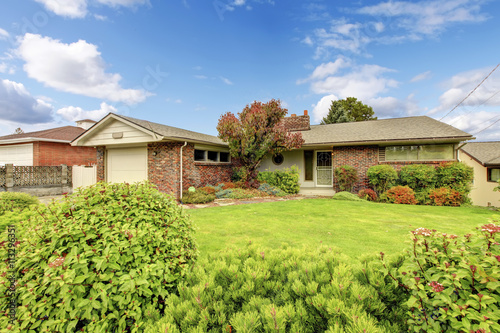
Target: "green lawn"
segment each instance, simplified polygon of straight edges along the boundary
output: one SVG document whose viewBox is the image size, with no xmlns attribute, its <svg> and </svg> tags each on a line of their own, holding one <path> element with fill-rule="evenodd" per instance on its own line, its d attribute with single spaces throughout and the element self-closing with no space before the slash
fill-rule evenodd
<svg viewBox="0 0 500 333">
<path fill-rule="evenodd" d="M 278 248 L 284 241 L 292 246 L 315 245 L 323 244 L 340 248 L 350 257 L 355 258 L 364 253 L 393 253 L 401 250 L 410 243 L 409 231 L 419 227 L 434 229 L 443 232 L 461 235 L 471 232 L 475 227 L 488 223 L 492 219 L 500 220 L 500 212 L 482 208 L 443 207 L 398 205 L 363 202 L 340 201 L 329 199 L 306 199 L 241 205 L 188 210 L 198 228 L 196 235 L 202 256 L 210 251 L 216 251 L 231 246 L 241 246 L 250 241 L 267 247 Z"/>
</svg>

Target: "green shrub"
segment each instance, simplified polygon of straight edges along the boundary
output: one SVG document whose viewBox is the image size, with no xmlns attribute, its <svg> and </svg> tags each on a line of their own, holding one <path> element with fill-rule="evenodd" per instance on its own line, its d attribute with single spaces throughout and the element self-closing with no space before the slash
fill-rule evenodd
<svg viewBox="0 0 500 333">
<path fill-rule="evenodd" d="M 416 192 L 429 188 L 434 188 L 436 181 L 436 171 L 435 167 L 431 165 L 421 164 L 410 164 L 412 165 L 407 165 L 401 168 L 399 175 L 401 185 L 406 185 L 413 189 Z"/>
<path fill-rule="evenodd" d="M 230 198 L 233 191 L 232 189 L 227 189 L 225 190 L 220 190 L 215 194 L 217 198 L 217 199 L 226 198 Z"/>
<path fill-rule="evenodd" d="M 380 197 L 381 201 L 397 204 L 405 204 L 416 205 L 417 201 L 415 196 L 415 192 L 410 187 L 406 186 L 395 186 L 383 193 Z"/>
<path fill-rule="evenodd" d="M 215 200 L 216 196 L 216 195 L 212 193 L 208 193 L 208 191 L 211 192 L 210 190 L 206 191 L 202 188 L 195 190 L 195 192 L 184 191 L 183 194 L 182 199 L 182 203 L 185 204 L 201 204 L 211 202 Z"/>
<path fill-rule="evenodd" d="M 358 176 L 357 171 L 354 167 L 347 165 L 343 165 L 334 169 L 334 174 L 335 178 L 341 191 L 346 191 L 351 192 L 355 184 L 358 180 Z"/>
<path fill-rule="evenodd" d="M 259 172 L 258 179 L 261 182 L 269 183 L 268 184 L 279 188 L 288 194 L 294 194 L 298 193 L 300 189 L 299 178 L 300 173 L 298 167 L 292 166 L 291 168 L 287 168 L 283 170 L 265 171 Z"/>
<path fill-rule="evenodd" d="M 398 178 L 397 172 L 392 166 L 388 165 L 377 165 L 370 167 L 367 171 L 367 175 L 369 182 L 374 188 L 377 193 L 380 194 L 386 191 L 390 188 L 395 185 Z"/>
<path fill-rule="evenodd" d="M 438 188 L 430 191 L 429 195 L 429 199 L 433 205 L 440 206 L 453 206 L 457 207 L 462 205 L 466 201 L 464 195 L 457 191 L 449 188 Z"/>
<path fill-rule="evenodd" d="M 256 190 L 254 189 L 249 189 L 233 188 L 232 190 L 231 188 L 231 193 L 229 196 L 229 198 L 234 199 L 239 199 L 252 198 L 256 196 L 254 192 Z"/>
<path fill-rule="evenodd" d="M 87 332 L 138 332 L 143 330 L 144 310 L 151 306 L 163 312 L 163 301 L 191 267 L 198 255 L 197 247 L 193 237 L 194 229 L 188 216 L 172 197 L 161 193 L 148 183 L 130 185 L 99 183 L 46 206 L 42 205 L 30 211 L 29 218 L 17 223 L 15 234 L 17 240 L 15 270 L 17 285 L 16 330 L 26 332 L 73 332 L 81 330 Z M 0 294 L 6 295 L 10 277 L 7 242 L 1 243 Z M 8 327 L 9 302 L 1 301 L 0 328 Z"/>
<path fill-rule="evenodd" d="M 365 201 L 365 199 L 364 198 L 360 198 L 358 195 L 348 192 L 342 191 L 344 192 L 339 192 L 335 193 L 332 199 L 337 200 L 356 201 Z"/>
<path fill-rule="evenodd" d="M 378 199 L 377 193 L 373 190 L 368 188 L 364 189 L 363 189 L 358 192 L 358 197 L 369 201 L 377 201 Z"/>
<path fill-rule="evenodd" d="M 474 173 L 472 167 L 468 166 L 462 162 L 447 162 L 441 164 L 437 167 L 436 172 L 437 178 L 436 187 L 444 187 L 456 190 L 465 196 L 470 192 L 471 186 L 473 179 Z"/>
<path fill-rule="evenodd" d="M 144 332 L 305 332 L 399 332 L 404 328 L 398 325 L 394 309 L 388 308 L 381 302 L 377 290 L 366 281 L 367 275 L 374 284 L 384 284 L 384 276 L 378 271 L 367 270 L 363 273 L 350 266 L 351 260 L 334 250 L 324 247 L 315 250 L 286 248 L 271 250 L 251 246 L 240 249 L 230 249 L 214 254 L 208 254 L 207 258 L 200 260 L 193 270 L 178 287 L 178 293 L 170 295 L 166 301 L 165 316 L 159 321 L 148 325 Z M 357 276 L 365 281 L 361 283 Z"/>
<path fill-rule="evenodd" d="M 412 236 L 413 245 L 405 254 L 403 262 L 395 265 L 384 259 L 385 274 L 394 280 L 395 286 L 406 294 L 399 306 L 406 309 L 409 326 L 413 332 L 500 332 L 500 243 L 500 225 L 489 224 L 478 228 L 480 232 L 459 237 L 422 228 L 415 229 Z"/>
<path fill-rule="evenodd" d="M 270 195 L 277 196 L 286 196 L 287 194 L 279 188 L 268 184 L 269 183 L 263 183 L 259 186 L 258 190 Z"/>
<path fill-rule="evenodd" d="M 33 205 L 38 205 L 39 201 L 37 197 L 29 195 L 30 194 L 19 192 L 2 192 L 0 195 L 0 216 L 4 214 L 5 212 L 9 211 L 18 210 L 22 210 L 27 208 Z"/>
<path fill-rule="evenodd" d="M 415 197 L 419 205 L 433 205 L 432 199 L 429 197 L 430 193 L 435 189 L 428 188 L 417 191 L 415 191 Z"/>
</svg>

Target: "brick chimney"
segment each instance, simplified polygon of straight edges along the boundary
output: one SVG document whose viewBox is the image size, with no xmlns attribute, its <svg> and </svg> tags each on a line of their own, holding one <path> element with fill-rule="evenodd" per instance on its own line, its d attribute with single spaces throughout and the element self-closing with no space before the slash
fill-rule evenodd
<svg viewBox="0 0 500 333">
<path fill-rule="evenodd" d="M 285 117 L 283 120 L 286 129 L 290 131 L 301 131 L 310 130 L 310 118 L 307 110 L 304 110 L 304 115 L 298 116 L 292 113 L 290 117 Z"/>
</svg>

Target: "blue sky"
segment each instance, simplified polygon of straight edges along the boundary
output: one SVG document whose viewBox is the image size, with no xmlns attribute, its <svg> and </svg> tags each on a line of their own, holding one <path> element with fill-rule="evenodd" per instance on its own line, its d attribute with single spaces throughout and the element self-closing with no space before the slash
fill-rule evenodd
<svg viewBox="0 0 500 333">
<path fill-rule="evenodd" d="M 494 72 L 464 103 L 448 114 L 465 97 L 500 63 L 500 23 L 500 2 L 491 0 L 367 1 L 223 0 L 196 1 L 191 0 L 2 0 L 0 14 L 0 135 L 12 134 L 17 127 L 30 131 L 67 125 L 84 118 L 99 119 L 112 112 L 215 135 L 218 118 L 225 112 L 237 113 L 254 100 L 280 99 L 290 113 L 300 114 L 308 109 L 313 123 L 318 123 L 326 113 L 332 100 L 353 96 L 371 106 L 379 118 L 427 115 L 446 122 L 477 136 L 479 141 L 500 140 L 500 68 Z"/>
</svg>

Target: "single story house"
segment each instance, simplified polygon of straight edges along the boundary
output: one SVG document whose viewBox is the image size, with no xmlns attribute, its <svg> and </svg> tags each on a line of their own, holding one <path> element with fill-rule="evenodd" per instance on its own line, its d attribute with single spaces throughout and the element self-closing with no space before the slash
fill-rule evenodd
<svg viewBox="0 0 500 333">
<path fill-rule="evenodd" d="M 457 161 L 457 149 L 462 142 L 472 139 L 471 135 L 446 124 L 425 116 L 367 121 L 326 125 L 311 125 L 309 116 L 306 110 L 302 116 L 293 115 L 284 119 L 285 125 L 290 131 L 301 131 L 305 143 L 302 148 L 266 158 L 261 165 L 260 170 L 285 168 L 294 165 L 299 166 L 301 191 L 326 191 L 331 194 L 337 188 L 333 174 L 334 167 L 347 164 L 357 168 L 360 178 L 359 188 L 368 186 L 366 171 L 371 165 L 388 164 L 398 169 L 405 165 L 415 163 L 423 163 L 436 165 L 444 161 Z M 157 185 L 161 191 L 180 196 L 180 189 L 186 189 L 190 186 L 201 186 L 229 181 L 236 162 L 231 160 L 227 144 L 217 137 L 111 113 L 72 142 L 73 146 L 93 147 L 97 148 L 98 181 L 129 182 L 148 180 Z"/>
<path fill-rule="evenodd" d="M 498 181 L 500 178 L 500 142 L 469 142 L 460 149 L 460 160 L 474 169 L 474 181 L 473 188 L 470 194 L 470 197 L 474 205 L 500 207 L 500 192 L 492 190 L 499 185 Z"/>
<path fill-rule="evenodd" d="M 34 132 L 15 134 L 0 137 L 0 165 L 11 164 L 18 166 L 58 166 L 62 164 L 69 165 L 91 165 L 96 164 L 96 150 L 92 147 L 73 147 L 70 143 L 87 129 L 97 122 L 86 119 L 77 122 L 77 126 L 67 126 Z"/>
</svg>

